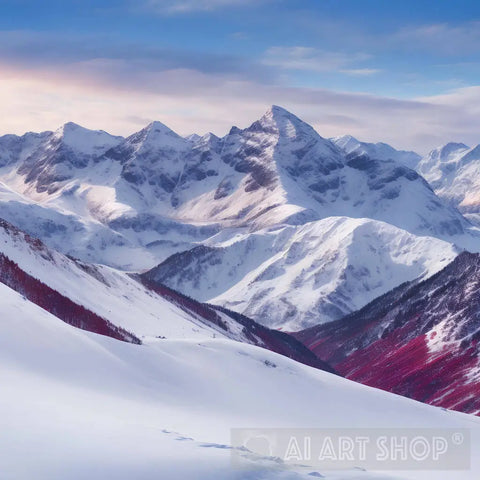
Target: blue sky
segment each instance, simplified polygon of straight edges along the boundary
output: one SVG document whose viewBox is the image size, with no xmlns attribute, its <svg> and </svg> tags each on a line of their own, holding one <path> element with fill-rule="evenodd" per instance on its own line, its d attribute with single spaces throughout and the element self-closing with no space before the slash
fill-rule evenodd
<svg viewBox="0 0 480 480">
<path fill-rule="evenodd" d="M 0 121 L 0 132 L 51 129 L 68 120 L 122 134 L 131 133 L 150 120 L 159 119 L 182 133 L 210 130 L 222 135 L 232 122 L 243 126 L 254 120 L 272 103 L 283 105 L 314 125 L 323 136 L 351 133 L 370 141 L 386 140 L 396 146 L 423 151 L 450 140 L 480 143 L 480 81 L 480 1 L 281 0 L 124 0 L 111 1 L 3 0 L 0 12 L 0 67 L 2 72 L 0 100 L 4 106 L 4 120 Z"/>
</svg>

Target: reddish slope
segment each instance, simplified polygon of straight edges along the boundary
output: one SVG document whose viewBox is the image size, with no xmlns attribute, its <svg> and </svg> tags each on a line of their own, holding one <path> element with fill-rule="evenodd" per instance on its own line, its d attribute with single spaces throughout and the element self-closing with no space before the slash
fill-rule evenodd
<svg viewBox="0 0 480 480">
<path fill-rule="evenodd" d="M 26 234 L 14 226 L 0 219 L 0 232 L 2 236 L 0 244 L 0 282 L 20 293 L 27 299 L 69 324 L 82 329 L 133 343 L 141 343 L 135 329 L 135 320 L 130 324 L 135 335 L 120 327 L 115 321 L 116 317 L 93 312 L 100 301 L 94 294 L 109 286 L 99 267 L 79 262 L 50 250 L 40 241 Z M 196 301 L 162 285 L 152 285 L 146 280 L 134 275 L 133 279 L 128 277 L 129 286 L 139 290 L 142 282 L 150 302 L 148 307 L 154 309 L 161 303 L 168 306 L 169 315 L 164 321 L 173 323 L 180 320 L 195 325 L 203 324 L 211 334 L 219 333 L 227 337 L 266 348 L 311 366 L 329 371 L 330 367 L 319 359 L 301 343 L 288 335 L 262 327 L 246 317 L 236 315 L 226 310 L 219 310 Z M 122 290 L 123 285 L 118 276 L 111 297 L 102 296 L 103 301 L 114 302 L 132 290 Z M 89 281 L 87 292 L 91 292 L 90 296 L 82 298 L 88 303 L 78 304 L 78 290 L 86 287 L 86 283 L 81 283 L 80 271 L 88 274 Z M 145 297 L 132 295 L 128 297 L 129 302 L 141 302 Z M 63 283 L 56 282 L 46 285 L 54 278 L 63 278 Z M 136 310 L 141 314 L 149 314 L 148 308 Z M 178 309 L 182 310 L 187 314 L 180 319 Z M 37 263 L 32 273 L 30 269 L 33 263 Z M 21 265 L 12 260 L 8 255 L 13 256 Z M 72 295 L 72 290 L 77 290 L 76 297 Z M 102 310 L 110 312 L 108 308 Z"/>
<path fill-rule="evenodd" d="M 334 366 L 338 372 L 353 380 L 431 404 L 470 413 L 480 413 L 480 367 L 479 360 L 480 348 L 478 341 L 480 334 L 480 256 L 464 252 L 438 274 L 418 284 L 413 283 L 404 285 L 381 297 L 360 310 L 338 321 L 293 334 L 321 358 Z"/>
<path fill-rule="evenodd" d="M 44 309 L 70 325 L 92 332 L 112 337 L 116 339 L 133 343 L 139 344 L 142 342 L 132 334 L 101 317 L 82 306 L 75 303 L 35 278 L 26 273 L 14 262 L 9 259 L 4 255 L 0 253 L 0 282 L 6 285 L 21 294 L 28 300 Z"/>
</svg>

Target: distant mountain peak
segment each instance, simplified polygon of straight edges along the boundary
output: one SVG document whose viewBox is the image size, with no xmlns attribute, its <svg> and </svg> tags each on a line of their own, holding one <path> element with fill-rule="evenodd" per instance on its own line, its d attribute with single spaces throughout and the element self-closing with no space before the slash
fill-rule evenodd
<svg viewBox="0 0 480 480">
<path fill-rule="evenodd" d="M 448 161 L 453 153 L 457 153 L 460 150 L 468 150 L 470 147 L 462 143 L 451 142 L 436 148 L 430 152 L 429 156 L 433 158 L 439 159 L 441 161 Z"/>
<path fill-rule="evenodd" d="M 200 137 L 202 141 L 203 140 L 206 141 L 219 140 L 219 137 L 214 134 L 210 132 L 209 132 Z"/>
<path fill-rule="evenodd" d="M 282 120 L 289 120 L 296 123 L 306 123 L 295 115 L 282 107 L 276 105 L 272 105 L 265 113 L 261 118 L 259 122 L 266 123 L 277 123 Z"/>
<path fill-rule="evenodd" d="M 136 146 L 136 149 L 141 148 L 151 149 L 166 148 L 186 148 L 192 141 L 182 137 L 160 121 L 153 121 L 141 130 L 128 137 L 126 141 Z"/>
<path fill-rule="evenodd" d="M 160 121 L 152 121 L 151 123 L 147 125 L 144 130 L 148 133 L 149 136 L 158 135 L 167 135 L 169 136 L 181 138 L 178 134 L 171 129 Z"/>
<path fill-rule="evenodd" d="M 350 151 L 360 145 L 361 145 L 361 142 L 357 139 L 351 135 L 347 134 L 345 135 L 339 136 L 331 138 L 330 140 L 334 143 L 340 148 L 350 153 Z"/>
<path fill-rule="evenodd" d="M 185 137 L 184 138 L 188 141 L 194 143 L 200 140 L 202 137 L 201 135 L 194 133 L 189 135 L 188 135 Z"/>
<path fill-rule="evenodd" d="M 220 141 L 220 138 L 214 134 L 210 132 L 208 132 L 202 136 L 198 136 L 198 138 L 193 142 L 194 144 L 194 148 L 199 148 L 197 147 L 206 148 L 215 148 L 216 144 L 217 146 Z"/>
<path fill-rule="evenodd" d="M 471 148 L 465 144 L 461 142 L 449 142 L 444 145 L 440 147 L 439 146 L 440 150 L 448 150 L 462 148 L 469 149 L 467 148 Z"/>
<path fill-rule="evenodd" d="M 419 161 L 421 160 L 421 156 L 412 151 L 398 150 L 388 144 L 383 142 L 371 143 L 361 141 L 351 135 L 344 135 L 331 138 L 330 140 L 348 155 L 349 154 L 365 155 L 378 160 L 393 160 L 397 161 L 411 169 L 416 169 Z"/>
<path fill-rule="evenodd" d="M 64 130 L 73 130 L 81 128 L 83 129 L 85 128 L 76 123 L 71 121 L 68 121 L 70 122 L 66 122 L 61 128 Z"/>
<path fill-rule="evenodd" d="M 58 138 L 64 137 L 67 135 L 77 132 L 88 132 L 92 131 L 75 123 L 70 121 L 71 122 L 67 122 L 55 130 L 54 135 Z"/>
<path fill-rule="evenodd" d="M 92 130 L 84 127 L 73 122 L 67 122 L 54 132 L 52 137 L 55 142 L 60 142 L 73 150 L 82 154 L 93 155 L 99 155 L 108 149 L 118 144 L 123 138 L 118 136 L 114 136 L 102 130 Z"/>
<path fill-rule="evenodd" d="M 82 135 L 103 136 L 112 138 L 121 139 L 122 137 L 112 135 L 107 132 L 103 130 L 96 130 L 87 128 L 80 125 L 74 122 L 69 121 L 64 124 L 53 132 L 56 137 L 66 137 L 70 135 Z M 49 133 L 48 131 L 43 133 Z"/>
<path fill-rule="evenodd" d="M 153 121 L 149 123 L 146 128 L 150 130 L 156 129 L 157 130 L 165 130 L 170 131 L 172 130 L 163 123 L 159 121 Z"/>
<path fill-rule="evenodd" d="M 335 136 L 337 137 L 332 137 L 331 140 L 337 142 L 344 141 L 348 141 L 352 140 L 358 142 L 359 142 L 359 140 L 351 135 L 349 134 L 344 134 L 346 135 Z"/>
<path fill-rule="evenodd" d="M 284 116 L 293 117 L 297 118 L 296 116 L 286 109 L 280 106 L 276 105 L 271 105 L 271 106 L 264 115 Z"/>
<path fill-rule="evenodd" d="M 315 131 L 313 127 L 308 124 L 292 113 L 282 107 L 273 104 L 260 119 L 252 124 L 247 130 L 254 131 L 263 131 L 267 133 L 276 133 L 281 137 L 285 137 L 291 139 L 301 136 L 311 136 L 317 138 L 321 138 L 319 134 Z"/>
<path fill-rule="evenodd" d="M 230 129 L 228 136 L 229 135 L 233 135 L 238 134 L 242 132 L 242 130 L 236 126 L 232 126 Z"/>
</svg>

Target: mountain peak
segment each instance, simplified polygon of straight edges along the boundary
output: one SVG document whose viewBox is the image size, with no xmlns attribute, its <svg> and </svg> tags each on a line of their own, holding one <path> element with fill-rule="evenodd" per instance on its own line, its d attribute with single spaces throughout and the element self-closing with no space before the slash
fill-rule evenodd
<svg viewBox="0 0 480 480">
<path fill-rule="evenodd" d="M 293 114 L 284 108 L 280 106 L 276 105 L 271 105 L 271 107 L 267 110 L 266 114 L 278 115 L 287 116 L 294 116 Z"/>
<path fill-rule="evenodd" d="M 457 154 L 460 151 L 469 149 L 469 147 L 462 143 L 450 142 L 437 148 L 430 152 L 429 157 L 437 159 L 441 161 L 448 161 L 453 154 Z"/>
<path fill-rule="evenodd" d="M 282 107 L 273 104 L 260 119 L 252 124 L 247 130 L 254 131 L 263 131 L 267 133 L 273 133 L 277 134 L 281 137 L 285 137 L 292 139 L 302 136 L 311 136 L 319 138 L 319 134 L 308 124 L 292 113 Z"/>
<path fill-rule="evenodd" d="M 269 121 L 273 121 L 277 122 L 282 119 L 287 119 L 293 121 L 305 123 L 295 115 L 282 107 L 276 105 L 272 105 L 265 113 L 260 120 Z"/>
<path fill-rule="evenodd" d="M 146 126 L 146 127 L 127 138 L 126 142 L 135 146 L 135 151 L 144 150 L 173 149 L 177 150 L 179 149 L 183 150 L 189 145 L 191 145 L 191 141 L 180 136 L 160 121 L 153 121 Z"/>
<path fill-rule="evenodd" d="M 197 143 L 205 145 L 208 144 L 213 144 L 217 143 L 220 139 L 219 137 L 214 134 L 210 132 L 208 132 L 202 136 L 198 139 Z"/>
<path fill-rule="evenodd" d="M 118 144 L 122 139 L 122 137 L 113 136 L 102 130 L 92 130 L 81 126 L 73 122 L 67 122 L 56 130 L 53 134 L 53 138 L 74 150 L 86 154 L 97 154 Z"/>
<path fill-rule="evenodd" d="M 57 136 L 64 136 L 73 132 L 78 131 L 91 131 L 86 128 L 81 126 L 80 125 L 70 121 L 64 124 L 55 131 L 55 134 L 57 134 Z"/>
<path fill-rule="evenodd" d="M 331 138 L 332 141 L 355 141 L 360 143 L 360 141 L 356 138 L 349 134 L 347 134 L 343 135 L 334 137 Z"/>
<path fill-rule="evenodd" d="M 150 130 L 160 130 L 173 131 L 163 123 L 159 121 L 153 121 L 149 123 L 146 128 Z"/>
<path fill-rule="evenodd" d="M 121 137 L 111 135 L 103 130 L 95 130 L 84 127 L 76 123 L 69 121 L 64 124 L 53 133 L 58 137 L 66 137 L 72 135 L 82 135 L 103 136 L 120 139 Z"/>
<path fill-rule="evenodd" d="M 200 140 L 202 137 L 201 135 L 194 133 L 189 135 L 185 137 L 184 138 L 188 141 L 194 143 Z"/>
<path fill-rule="evenodd" d="M 70 121 L 68 122 L 66 122 L 63 126 L 64 129 L 72 129 L 83 128 L 78 124 L 74 122 Z"/>
<path fill-rule="evenodd" d="M 152 121 L 142 130 L 149 138 L 152 137 L 157 138 L 155 137 L 167 136 L 177 138 L 182 138 L 178 134 L 171 129 L 160 121 Z"/>
<path fill-rule="evenodd" d="M 347 134 L 345 135 L 339 136 L 331 138 L 330 140 L 334 143 L 340 148 L 344 150 L 348 153 L 349 153 L 356 148 L 361 145 L 361 142 L 357 139 L 351 135 Z"/>
</svg>

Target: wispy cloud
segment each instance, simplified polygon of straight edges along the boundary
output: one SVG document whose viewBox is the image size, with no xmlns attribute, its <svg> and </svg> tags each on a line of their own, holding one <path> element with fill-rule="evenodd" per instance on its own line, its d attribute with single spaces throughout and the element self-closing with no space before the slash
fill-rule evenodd
<svg viewBox="0 0 480 480">
<path fill-rule="evenodd" d="M 59 124 L 72 120 L 92 128 L 110 129 L 112 133 L 127 134 L 138 129 L 143 120 L 160 119 L 181 133 L 190 133 L 196 130 L 211 130 L 222 136 L 234 122 L 244 126 L 256 119 L 269 104 L 283 105 L 314 125 L 324 137 L 348 133 L 369 141 L 386 141 L 398 147 L 423 151 L 450 140 L 477 143 L 480 139 L 480 87 L 458 88 L 443 95 L 410 100 L 313 88 L 294 88 L 281 81 L 281 75 L 288 77 L 293 69 L 302 72 L 326 72 L 355 77 L 367 77 L 380 73 L 380 68 L 372 68 L 373 59 L 369 44 L 358 44 L 356 52 L 348 48 L 331 51 L 305 46 L 276 46 L 249 58 L 233 53 L 222 54 L 160 47 L 151 42 L 146 44 L 105 34 L 80 35 L 24 31 L 0 32 L 0 103 L 2 107 L 0 129 L 2 133 L 55 128 Z M 422 37 L 424 48 L 445 32 L 444 27 L 429 30 L 417 29 L 392 34 L 396 45 L 406 49 L 414 39 Z M 470 32 L 466 37 L 458 33 L 457 42 L 466 42 L 475 32 Z"/>
<path fill-rule="evenodd" d="M 142 8 L 161 14 L 178 14 L 202 11 L 211 11 L 231 7 L 249 7 L 257 5 L 261 2 L 263 3 L 267 0 L 146 0 Z"/>
<path fill-rule="evenodd" d="M 340 72 L 348 75 L 357 76 L 368 76 L 377 74 L 381 72 L 382 71 L 381 69 L 363 68 L 359 68 L 355 69 L 344 69 L 340 70 Z"/>
<path fill-rule="evenodd" d="M 427 50 L 432 53 L 462 56 L 478 52 L 480 52 L 480 21 L 472 21 L 459 24 L 441 23 L 405 27 L 390 35 L 386 45 L 396 45 L 403 48 L 419 50 L 423 51 Z"/>
<path fill-rule="evenodd" d="M 274 73 L 264 65 L 244 56 L 225 53 L 213 53 L 191 49 L 169 48 L 116 38 L 109 35 L 95 34 L 85 34 L 67 35 L 59 33 L 52 33 L 29 31 L 0 31 L 0 59 L 19 66 L 58 67 L 65 69 L 82 64 L 86 70 L 103 70 L 106 76 L 110 70 L 112 76 L 116 77 L 120 74 L 125 77 L 135 78 L 144 74 L 179 69 L 189 69 L 201 72 L 274 82 Z"/>
<path fill-rule="evenodd" d="M 367 141 L 385 141 L 401 148 L 414 149 L 424 152 L 440 144 L 452 140 L 473 144 L 480 140 L 480 87 L 455 90 L 442 96 L 405 100 L 372 95 L 317 89 L 296 88 L 258 83 L 250 80 L 238 80 L 198 71 L 181 69 L 137 74 L 136 78 L 123 78 L 110 73 L 111 64 L 106 69 L 80 64 L 64 69 L 20 69 L 4 64 L 0 66 L 4 74 L 0 81 L 0 99 L 3 114 L 0 120 L 0 132 L 23 132 L 27 130 L 53 129 L 60 124 L 70 120 L 92 128 L 102 128 L 118 134 L 128 134 L 139 129 L 143 120 L 159 119 L 182 134 L 211 131 L 219 135 L 225 134 L 233 123 L 243 127 L 257 119 L 270 104 L 281 104 L 310 123 L 325 137 L 349 133 Z"/>
<path fill-rule="evenodd" d="M 327 51 L 305 46 L 281 47 L 276 46 L 270 48 L 266 51 L 262 61 L 266 65 L 278 67 L 283 69 L 318 72 L 332 72 L 332 71 L 356 75 L 371 75 L 377 73 L 378 69 L 362 68 L 353 68 L 352 66 L 371 59 L 371 55 L 361 52 L 353 53 L 335 52 Z"/>
<path fill-rule="evenodd" d="M 389 53 L 394 55 L 415 53 L 425 55 L 454 57 L 465 58 L 480 52 L 480 20 L 476 19 L 467 21 L 456 21 L 447 19 L 439 22 L 427 22 L 420 20 L 409 23 L 400 18 L 395 22 L 393 18 L 389 28 L 371 28 L 368 23 L 355 21 L 347 15 L 330 18 L 326 15 L 318 15 L 306 9 L 295 12 L 289 17 L 289 21 L 308 38 L 317 39 L 324 45 L 335 45 L 337 50 L 350 52 L 355 50 L 368 52 L 375 55 L 381 53 Z M 473 61 L 478 61 L 478 57 L 474 57 Z M 374 19 L 375 12 L 371 12 Z"/>
</svg>

